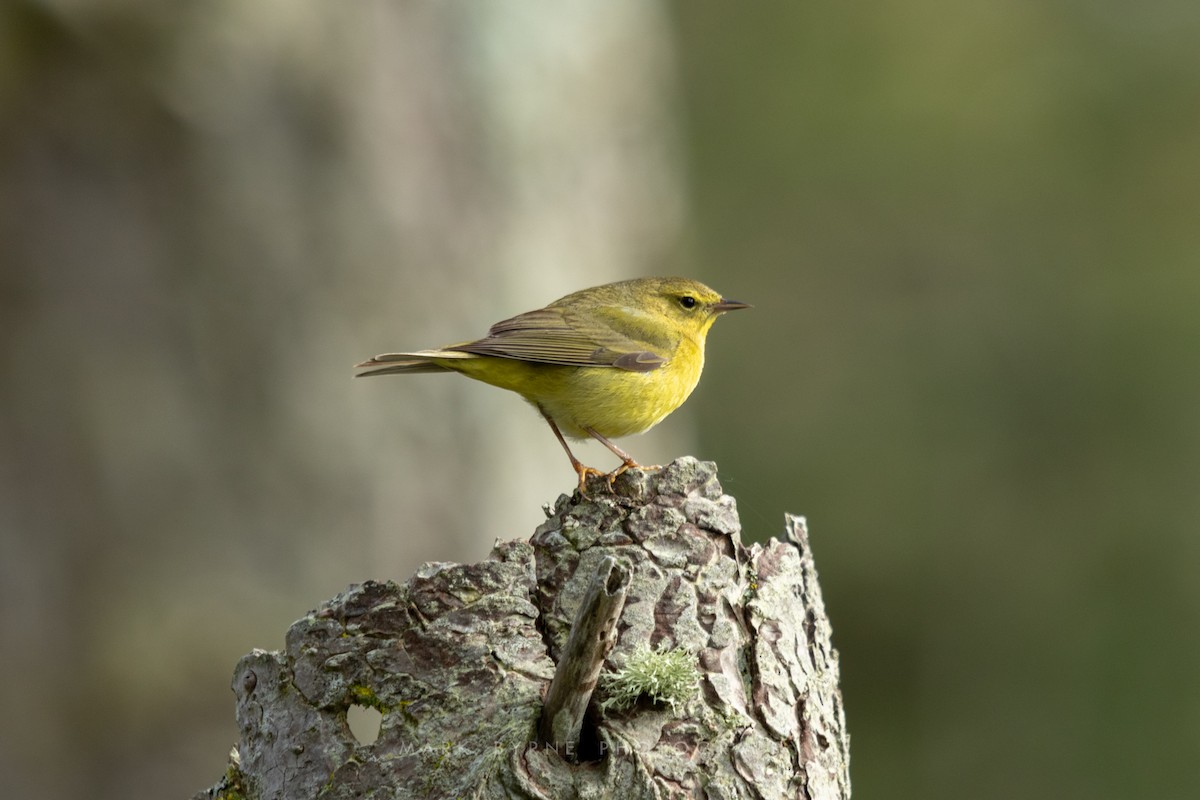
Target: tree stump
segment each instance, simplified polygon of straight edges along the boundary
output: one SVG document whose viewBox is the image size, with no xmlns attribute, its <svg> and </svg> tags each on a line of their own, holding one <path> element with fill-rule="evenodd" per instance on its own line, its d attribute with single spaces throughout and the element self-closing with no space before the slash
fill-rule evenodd
<svg viewBox="0 0 1200 800">
<path fill-rule="evenodd" d="M 743 546 L 734 499 L 722 493 L 713 464 L 684 457 L 657 471 L 630 469 L 610 489 L 602 479 L 588 485 L 588 498 L 561 496 L 530 541 L 499 542 L 487 560 L 477 564 L 429 563 L 403 584 L 371 581 L 351 587 L 290 627 L 283 652 L 253 651 L 239 662 L 233 680 L 241 738 L 223 780 L 194 799 L 405 798 L 803 798 L 826 800 L 849 798 L 848 747 L 838 669 L 803 518 L 787 517 L 786 540 Z M 607 702 L 609 682 L 630 671 L 631 659 L 669 650 L 698 674 L 683 696 L 655 703 L 653 691 L 622 708 Z M 599 615 L 570 650 L 604 667 L 594 695 L 583 678 L 562 678 L 555 692 L 569 709 L 543 721 L 543 703 L 586 597 Z M 383 714 L 377 741 L 360 745 L 346 724 L 351 705 L 370 706 Z M 578 741 L 546 741 L 550 730 L 578 732 Z"/>
</svg>

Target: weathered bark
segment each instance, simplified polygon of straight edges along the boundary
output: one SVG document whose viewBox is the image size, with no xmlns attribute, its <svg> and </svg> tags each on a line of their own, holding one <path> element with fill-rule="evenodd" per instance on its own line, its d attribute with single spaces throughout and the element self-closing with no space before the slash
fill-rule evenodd
<svg viewBox="0 0 1200 800">
<path fill-rule="evenodd" d="M 609 556 L 601 562 L 576 615 L 565 650 L 547 692 L 539 726 L 539 740 L 542 745 L 557 746 L 560 742 L 577 749 L 587 710 L 605 659 L 615 643 L 616 627 L 625 603 L 629 580 L 629 574 L 619 567 L 615 557 Z"/>
<path fill-rule="evenodd" d="M 743 547 L 734 499 L 722 493 L 713 464 L 683 457 L 657 472 L 632 470 L 618 479 L 612 495 L 595 486 L 591 499 L 561 497 L 529 542 L 499 542 L 488 560 L 472 565 L 429 563 L 403 585 L 371 582 L 352 587 L 291 626 L 284 652 L 254 651 L 239 662 L 233 681 L 242 736 L 225 779 L 196 798 L 570 798 L 574 797 L 849 798 L 848 749 L 837 662 L 802 517 L 787 519 L 787 539 Z M 626 601 L 604 672 L 616 671 L 639 646 L 683 648 L 694 654 L 701 679 L 695 697 L 676 707 L 643 702 L 624 710 L 602 709 L 603 681 L 591 701 L 580 740 L 547 747 L 537 733 L 544 698 L 580 607 L 605 559 L 611 556 L 628 575 Z M 345 722 L 352 704 L 374 706 L 384 715 L 377 742 L 358 744 Z"/>
</svg>

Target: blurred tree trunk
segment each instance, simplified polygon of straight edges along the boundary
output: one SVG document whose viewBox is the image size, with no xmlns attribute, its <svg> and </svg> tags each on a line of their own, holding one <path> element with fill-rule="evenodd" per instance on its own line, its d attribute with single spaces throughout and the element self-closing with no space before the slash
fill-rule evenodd
<svg viewBox="0 0 1200 800">
<path fill-rule="evenodd" d="M 318 585 L 323 595 L 365 574 L 405 574 L 419 561 L 482 553 L 497 530 L 510 535 L 573 478 L 551 434 L 518 399 L 468 381 L 439 378 L 371 384 L 351 380 L 353 362 L 385 349 L 434 346 L 483 333 L 489 324 L 583 286 L 653 270 L 671 248 L 680 223 L 680 184 L 671 126 L 671 52 L 658 4 L 581 2 L 534 8 L 514 3 L 288 3 L 15 2 L 0 8 L 0 601 L 9 609 L 43 601 L 0 622 L 0 662 L 23 664 L 27 680 L 0 684 L 8 721 L 0 732 L 0 796 L 123 796 L 132 780 L 148 796 L 168 796 L 212 767 L 185 760 L 230 734 L 214 700 L 229 659 L 263 637 Z M 412 521 L 405 538 L 389 535 L 398 517 Z M 153 640 L 157 658 L 139 656 Z"/>
<path fill-rule="evenodd" d="M 615 797 L 797 798 L 843 800 L 850 797 L 848 739 L 839 685 L 839 669 L 803 519 L 789 518 L 787 540 L 743 546 L 734 499 L 722 493 L 713 464 L 683 457 L 657 472 L 629 471 L 607 495 L 597 479 L 592 501 L 563 497 L 530 541 L 498 543 L 489 560 L 473 565 L 428 563 L 403 585 L 373 582 L 351 588 L 291 626 L 284 652 L 255 651 L 241 660 L 233 677 L 241 739 L 224 780 L 195 798 L 287 798 L 418 797 L 534 798 Z M 601 681 L 577 740 L 544 741 L 553 724 L 556 691 L 546 692 L 557 667 L 563 675 L 580 674 L 564 653 L 586 654 L 587 610 L 612 608 L 605 595 L 625 604 L 614 630 L 601 620 L 593 632 L 601 657 L 611 634 L 615 643 L 603 670 L 645 691 L 630 707 L 617 708 L 612 684 Z M 373 707 L 383 714 L 377 740 L 357 742 L 345 719 L 353 705 Z M 638 680 L 632 663 L 659 658 L 657 669 L 642 667 Z M 683 666 L 663 664 L 666 650 L 682 656 Z M 653 702 L 656 692 L 672 702 Z"/>
</svg>

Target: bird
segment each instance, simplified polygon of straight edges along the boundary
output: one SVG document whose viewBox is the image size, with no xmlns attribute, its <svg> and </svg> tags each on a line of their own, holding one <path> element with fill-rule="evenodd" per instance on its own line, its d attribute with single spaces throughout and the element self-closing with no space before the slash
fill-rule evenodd
<svg viewBox="0 0 1200 800">
<path fill-rule="evenodd" d="M 746 303 L 728 299 L 698 281 L 679 277 L 643 277 L 596 286 L 571 293 L 543 307 L 496 323 L 483 338 L 433 349 L 380 354 L 355 365 L 358 377 L 398 374 L 454 372 L 519 394 L 539 411 L 558 439 L 578 477 L 578 492 L 585 497 L 589 475 L 606 476 L 610 491 L 616 478 L 631 468 L 656 468 L 642 465 L 610 440 L 648 431 L 679 407 L 695 389 L 703 370 L 706 335 L 716 318 L 725 312 L 752 307 Z M 573 455 L 566 438 L 599 441 L 623 462 L 610 473 L 586 466 Z"/>
</svg>

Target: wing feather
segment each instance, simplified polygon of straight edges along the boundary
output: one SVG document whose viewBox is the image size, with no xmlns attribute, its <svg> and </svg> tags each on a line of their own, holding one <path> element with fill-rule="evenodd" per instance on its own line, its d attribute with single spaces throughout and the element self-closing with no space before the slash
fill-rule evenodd
<svg viewBox="0 0 1200 800">
<path fill-rule="evenodd" d="M 647 344 L 624 335 L 603 322 L 598 315 L 575 313 L 564 307 L 550 306 L 502 321 L 492 326 L 487 337 L 476 341 L 450 347 L 446 350 L 567 366 L 609 367 L 638 372 L 652 371 L 666 364 L 666 357 L 648 349 Z"/>
</svg>

